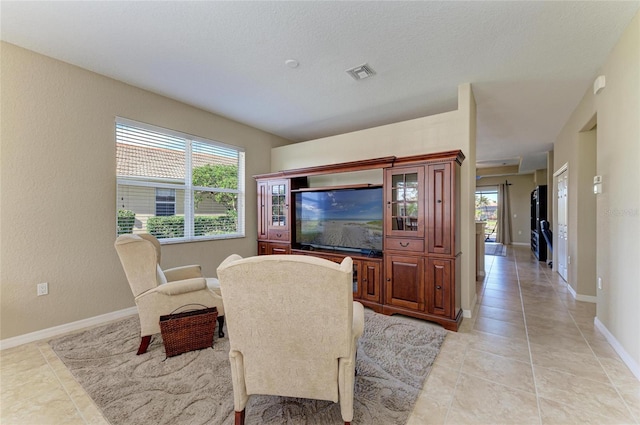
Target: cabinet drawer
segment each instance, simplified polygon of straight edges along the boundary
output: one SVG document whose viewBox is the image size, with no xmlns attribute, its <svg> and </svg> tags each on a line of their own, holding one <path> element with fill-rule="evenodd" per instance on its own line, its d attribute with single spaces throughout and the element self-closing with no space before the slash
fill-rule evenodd
<svg viewBox="0 0 640 425">
<path fill-rule="evenodd" d="M 270 229 L 268 233 L 268 236 L 269 240 L 287 241 L 288 243 L 289 239 L 289 232 L 287 229 L 286 231 L 277 229 Z"/>
<path fill-rule="evenodd" d="M 385 249 L 388 250 L 400 251 L 415 252 L 424 252 L 424 240 L 422 239 L 391 238 L 386 238 L 385 243 Z"/>
</svg>

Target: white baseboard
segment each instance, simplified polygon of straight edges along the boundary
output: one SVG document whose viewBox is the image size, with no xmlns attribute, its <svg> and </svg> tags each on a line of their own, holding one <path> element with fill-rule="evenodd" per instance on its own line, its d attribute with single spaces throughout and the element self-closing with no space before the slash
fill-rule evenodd
<svg viewBox="0 0 640 425">
<path fill-rule="evenodd" d="M 530 246 L 530 242 L 512 242 L 511 245 L 524 246 Z"/>
<path fill-rule="evenodd" d="M 133 307 L 121 310 L 61 325 L 22 335 L 6 339 L 0 340 L 0 351 L 6 349 L 18 346 L 24 344 L 61 335 L 65 333 L 75 331 L 92 326 L 98 325 L 122 318 L 137 314 L 137 307 Z"/>
<path fill-rule="evenodd" d="M 595 296 L 590 296 L 586 295 L 578 294 L 576 292 L 572 287 L 572 286 L 567 283 L 567 287 L 573 298 L 579 301 L 594 303 L 597 303 L 597 297 Z"/>
<path fill-rule="evenodd" d="M 640 365 L 631 357 L 617 340 L 610 332 L 602 322 L 595 316 L 594 323 L 595 327 L 602 332 L 607 340 L 623 361 L 640 382 Z"/>
<path fill-rule="evenodd" d="M 474 309 L 477 302 L 477 293 L 475 294 L 471 304 L 470 309 L 463 309 L 463 318 L 472 318 L 472 313 Z"/>
</svg>

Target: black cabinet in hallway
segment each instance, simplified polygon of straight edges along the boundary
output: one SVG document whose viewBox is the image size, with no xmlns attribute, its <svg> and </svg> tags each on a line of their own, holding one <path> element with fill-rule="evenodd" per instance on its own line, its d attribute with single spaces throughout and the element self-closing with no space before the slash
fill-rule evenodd
<svg viewBox="0 0 640 425">
<path fill-rule="evenodd" d="M 540 185 L 533 190 L 531 194 L 531 249 L 536 257 L 540 261 L 547 261 L 547 246 L 544 238 L 540 221 L 543 220 L 547 220 L 547 185 Z"/>
</svg>

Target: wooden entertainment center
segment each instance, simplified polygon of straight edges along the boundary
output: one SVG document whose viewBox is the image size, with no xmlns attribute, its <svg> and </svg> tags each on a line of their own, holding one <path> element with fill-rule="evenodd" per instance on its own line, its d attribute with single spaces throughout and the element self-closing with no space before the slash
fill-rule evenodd
<svg viewBox="0 0 640 425">
<path fill-rule="evenodd" d="M 254 176 L 257 182 L 258 204 L 258 255 L 284 254 L 311 255 L 339 262 L 348 255 L 354 261 L 354 299 L 377 312 L 385 314 L 401 314 L 435 322 L 450 330 L 457 331 L 462 319 L 460 288 L 461 284 L 460 237 L 459 225 L 460 169 L 464 156 L 460 150 L 406 157 L 387 157 L 368 160 L 289 170 Z M 381 252 L 353 252 L 296 246 L 296 209 L 292 197 L 308 188 L 308 177 L 383 168 L 384 215 L 383 220 L 383 248 Z M 339 189 L 356 186 L 335 186 Z"/>
</svg>

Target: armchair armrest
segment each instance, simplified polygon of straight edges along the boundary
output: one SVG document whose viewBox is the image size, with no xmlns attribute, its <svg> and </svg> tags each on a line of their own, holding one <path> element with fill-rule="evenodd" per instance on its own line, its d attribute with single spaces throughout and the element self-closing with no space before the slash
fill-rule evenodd
<svg viewBox="0 0 640 425">
<path fill-rule="evenodd" d="M 163 271 L 168 282 L 195 278 L 199 278 L 203 277 L 200 265 L 188 265 L 186 266 L 176 267 L 167 269 Z"/>
<path fill-rule="evenodd" d="M 191 278 L 193 279 L 180 280 L 166 283 L 158 286 L 155 290 L 156 292 L 161 293 L 165 295 L 177 295 L 196 291 L 206 289 L 207 287 L 205 278 Z"/>
</svg>

